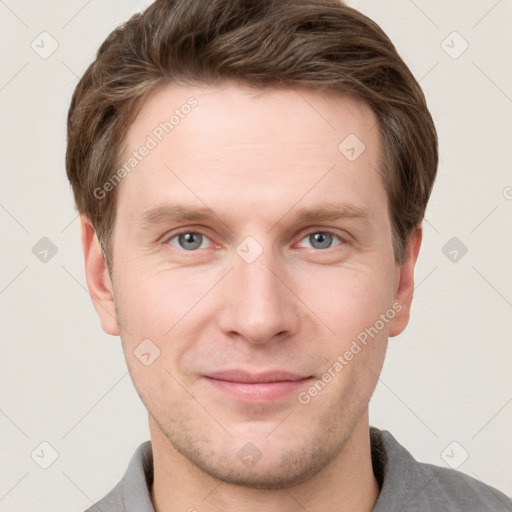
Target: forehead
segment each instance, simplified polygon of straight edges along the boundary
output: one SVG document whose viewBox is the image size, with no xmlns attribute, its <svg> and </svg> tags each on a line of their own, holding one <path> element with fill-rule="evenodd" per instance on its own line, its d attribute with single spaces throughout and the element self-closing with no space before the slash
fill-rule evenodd
<svg viewBox="0 0 512 512">
<path fill-rule="evenodd" d="M 382 182 L 380 178 L 381 144 L 376 118 L 370 107 L 360 100 L 328 92 L 316 92 L 306 88 L 279 88 L 262 90 L 233 81 L 206 87 L 167 85 L 159 87 L 146 100 L 127 134 L 123 160 L 123 164 L 145 146 L 149 148 L 123 181 L 119 193 L 119 206 L 131 204 L 130 215 L 166 200 L 176 200 L 179 194 L 198 204 L 204 198 L 227 208 L 226 200 L 245 197 L 246 204 L 266 206 L 284 201 L 289 206 L 307 193 L 309 199 L 329 193 L 331 198 L 349 196 L 361 203 L 372 202 L 371 194 L 382 195 Z"/>
<path fill-rule="evenodd" d="M 304 144 L 310 149 L 321 149 L 318 144 L 322 143 L 324 148 L 328 145 L 336 151 L 332 154 L 337 155 L 337 142 L 349 129 L 370 144 L 378 137 L 378 130 L 374 130 L 376 118 L 370 107 L 361 99 L 329 91 L 320 92 L 304 87 L 257 88 L 241 82 L 227 81 L 205 86 L 184 86 L 165 84 L 158 87 L 148 96 L 128 132 L 126 140 L 128 147 L 135 147 L 140 141 L 141 136 L 150 135 L 160 143 L 166 139 L 179 137 L 180 133 L 190 135 L 187 125 L 193 124 L 195 135 L 187 140 L 196 145 L 225 136 L 228 143 L 244 143 Z M 192 121 L 184 122 L 190 117 Z"/>
</svg>

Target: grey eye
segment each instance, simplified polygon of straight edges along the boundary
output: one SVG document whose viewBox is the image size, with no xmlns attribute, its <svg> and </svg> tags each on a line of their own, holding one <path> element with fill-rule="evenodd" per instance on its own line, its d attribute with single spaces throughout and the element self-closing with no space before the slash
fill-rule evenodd
<svg viewBox="0 0 512 512">
<path fill-rule="evenodd" d="M 313 248 L 318 249 L 325 249 L 330 247 L 332 243 L 333 239 L 333 235 L 329 233 L 321 232 L 317 232 L 309 235 L 308 238 Z"/>
<path fill-rule="evenodd" d="M 180 248 L 187 250 L 193 250 L 198 248 L 201 246 L 203 239 L 203 235 L 199 233 L 192 232 L 188 232 L 177 235 L 173 238 L 177 238 Z"/>
<path fill-rule="evenodd" d="M 338 235 L 330 232 L 324 231 L 311 231 L 308 235 L 304 236 L 301 243 L 306 244 L 305 247 L 309 247 L 317 250 L 328 249 L 345 243 L 343 239 Z M 336 239 L 337 243 L 333 243 Z"/>
</svg>

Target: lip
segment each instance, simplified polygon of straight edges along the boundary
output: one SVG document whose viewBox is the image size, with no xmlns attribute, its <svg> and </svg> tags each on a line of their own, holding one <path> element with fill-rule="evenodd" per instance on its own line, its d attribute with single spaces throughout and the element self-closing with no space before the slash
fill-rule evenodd
<svg viewBox="0 0 512 512">
<path fill-rule="evenodd" d="M 314 377 L 310 376 L 305 376 L 279 370 L 275 371 L 268 371 L 260 373 L 253 373 L 241 370 L 228 370 L 226 371 L 216 372 L 203 376 L 204 380 L 215 390 L 231 397 L 238 401 L 247 402 L 265 402 L 274 401 L 285 398 L 291 394 L 295 393 L 309 381 Z"/>
<path fill-rule="evenodd" d="M 214 379 L 233 382 L 254 384 L 257 383 L 271 383 L 288 381 L 292 382 L 305 379 L 309 377 L 282 370 L 277 370 L 261 372 L 250 372 L 242 370 L 226 370 L 217 372 L 210 373 L 204 376 Z"/>
</svg>

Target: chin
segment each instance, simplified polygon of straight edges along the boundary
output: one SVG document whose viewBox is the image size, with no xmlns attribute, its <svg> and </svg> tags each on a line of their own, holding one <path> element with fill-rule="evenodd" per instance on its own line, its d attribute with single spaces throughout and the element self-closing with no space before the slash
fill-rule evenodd
<svg viewBox="0 0 512 512">
<path fill-rule="evenodd" d="M 277 464 L 270 467 L 268 465 L 261 465 L 256 471 L 256 468 L 240 468 L 234 471 L 232 462 L 230 467 L 223 467 L 221 466 L 211 467 L 204 466 L 199 468 L 214 478 L 219 481 L 236 486 L 255 489 L 276 490 L 293 487 L 302 483 L 310 479 L 319 473 L 323 467 L 322 463 L 313 465 L 310 460 L 307 466 L 291 468 L 289 465 L 281 464 Z"/>
</svg>

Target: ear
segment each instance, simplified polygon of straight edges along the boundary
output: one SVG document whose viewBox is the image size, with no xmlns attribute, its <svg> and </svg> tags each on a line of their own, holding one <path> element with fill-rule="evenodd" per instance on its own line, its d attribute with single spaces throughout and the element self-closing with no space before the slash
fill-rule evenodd
<svg viewBox="0 0 512 512">
<path fill-rule="evenodd" d="M 84 216 L 80 216 L 81 239 L 84 256 L 86 277 L 88 289 L 95 309 L 100 319 L 101 325 L 104 331 L 108 334 L 115 336 L 119 335 L 119 330 L 116 317 L 113 287 L 104 256 L 102 251 L 94 228 L 89 219 Z"/>
<path fill-rule="evenodd" d="M 403 332 L 409 322 L 411 305 L 413 297 L 414 287 L 414 270 L 421 244 L 422 238 L 422 228 L 418 226 L 411 234 L 407 242 L 405 259 L 402 265 L 396 269 L 396 281 L 393 308 L 397 313 L 390 323 L 389 337 L 393 337 Z"/>
</svg>

